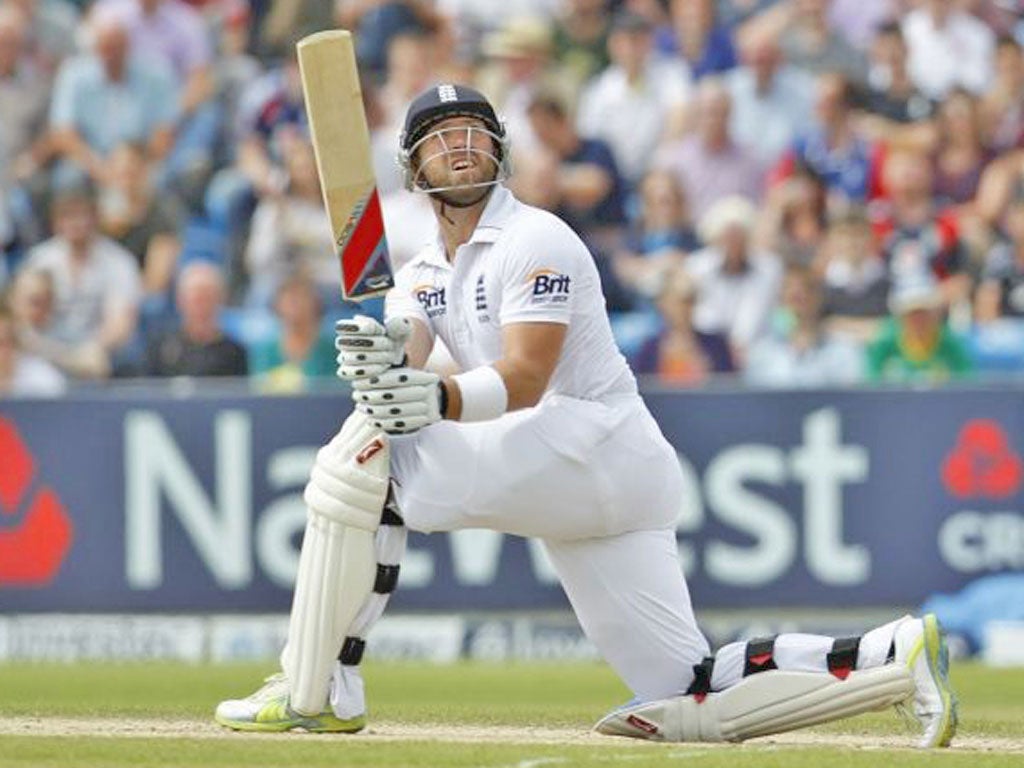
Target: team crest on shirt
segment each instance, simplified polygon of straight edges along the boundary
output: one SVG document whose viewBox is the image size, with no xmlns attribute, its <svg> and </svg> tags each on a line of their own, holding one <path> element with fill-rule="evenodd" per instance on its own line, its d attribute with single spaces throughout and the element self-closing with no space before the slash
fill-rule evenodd
<svg viewBox="0 0 1024 768">
<path fill-rule="evenodd" d="M 531 292 L 531 303 L 563 303 L 568 301 L 570 292 L 570 276 L 548 268 L 542 268 L 535 271 L 528 276 L 526 282 L 532 285 Z"/>
<path fill-rule="evenodd" d="M 421 284 L 412 289 L 413 295 L 421 305 L 429 318 L 433 318 L 441 316 L 447 312 L 446 291 L 445 287 L 437 287 L 431 284 Z"/>
<path fill-rule="evenodd" d="M 488 310 L 486 292 L 483 273 L 478 278 L 475 288 L 475 308 L 479 322 L 484 323 L 490 321 L 490 316 Z"/>
</svg>

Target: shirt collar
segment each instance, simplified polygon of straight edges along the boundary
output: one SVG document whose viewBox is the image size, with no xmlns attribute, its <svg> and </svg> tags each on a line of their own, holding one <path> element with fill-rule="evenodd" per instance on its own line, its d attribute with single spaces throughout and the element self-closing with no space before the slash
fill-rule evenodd
<svg viewBox="0 0 1024 768">
<path fill-rule="evenodd" d="M 509 190 L 499 183 L 494 186 L 475 230 L 467 244 L 484 243 L 492 243 L 496 241 L 515 211 L 517 202 Z M 445 255 L 445 248 L 440 232 L 440 228 L 435 220 L 433 238 L 429 249 L 424 255 L 425 261 L 436 266 L 451 268 Z"/>
</svg>

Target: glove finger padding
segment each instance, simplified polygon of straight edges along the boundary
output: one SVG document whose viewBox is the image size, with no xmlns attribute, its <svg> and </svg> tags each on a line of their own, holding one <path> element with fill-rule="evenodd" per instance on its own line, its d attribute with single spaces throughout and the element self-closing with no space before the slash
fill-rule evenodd
<svg viewBox="0 0 1024 768">
<path fill-rule="evenodd" d="M 408 387 L 417 386 L 436 385 L 439 381 L 439 376 L 433 373 L 413 368 L 404 367 L 390 370 L 378 376 L 371 377 L 354 383 L 353 387 L 355 391 L 392 390 Z"/>
<path fill-rule="evenodd" d="M 353 399 L 359 407 L 360 404 L 386 406 L 384 405 L 417 402 L 426 402 L 430 396 L 437 397 L 436 388 L 436 384 L 421 386 L 410 386 L 399 388 L 380 390 L 359 391 L 353 392 Z"/>
<path fill-rule="evenodd" d="M 355 408 L 373 419 L 390 418 L 400 418 L 414 416 L 425 416 L 430 414 L 430 408 L 423 398 L 416 401 L 401 403 L 394 402 L 383 405 L 357 404 Z"/>
<path fill-rule="evenodd" d="M 343 337 L 361 337 L 386 336 L 386 328 L 375 319 L 369 316 L 357 315 L 353 317 L 339 320 L 335 324 L 336 335 L 339 339 Z"/>
<path fill-rule="evenodd" d="M 389 435 L 402 434 L 408 434 L 435 423 L 440 419 L 427 415 L 422 416 L 415 416 L 396 418 L 382 418 L 373 420 L 371 423 L 382 430 Z"/>
</svg>

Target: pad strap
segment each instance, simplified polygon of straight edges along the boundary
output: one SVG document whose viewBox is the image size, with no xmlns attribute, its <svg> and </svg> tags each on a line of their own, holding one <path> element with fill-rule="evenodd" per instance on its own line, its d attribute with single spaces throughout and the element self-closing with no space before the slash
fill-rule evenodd
<svg viewBox="0 0 1024 768">
<path fill-rule="evenodd" d="M 829 672 L 840 680 L 845 680 L 856 667 L 860 638 L 860 637 L 835 638 L 832 649 L 826 656 L 827 667 Z"/>
<path fill-rule="evenodd" d="M 693 666 L 694 678 L 692 682 L 684 694 L 688 695 L 692 695 L 698 702 L 702 702 L 711 690 L 711 682 L 715 660 L 715 656 L 709 656 L 702 659 L 700 663 Z"/>
<path fill-rule="evenodd" d="M 774 645 L 776 636 L 753 638 L 747 643 L 743 676 L 745 677 L 765 671 L 777 669 L 774 658 Z"/>
</svg>

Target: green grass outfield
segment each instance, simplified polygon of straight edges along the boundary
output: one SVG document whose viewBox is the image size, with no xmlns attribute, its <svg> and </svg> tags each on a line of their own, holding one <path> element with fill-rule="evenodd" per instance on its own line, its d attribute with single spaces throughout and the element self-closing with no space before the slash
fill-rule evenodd
<svg viewBox="0 0 1024 768">
<path fill-rule="evenodd" d="M 628 696 L 622 686 L 604 666 L 584 664 L 516 665 L 465 664 L 454 666 L 368 664 L 365 671 L 371 708 L 371 728 L 357 736 L 294 734 L 248 735 L 230 733 L 213 725 L 209 717 L 218 699 L 248 694 L 270 668 L 247 666 L 123 665 L 0 665 L 0 768 L 159 766 L 305 768 L 352 766 L 471 766 L 494 768 L 540 768 L 544 766 L 701 766 L 739 768 L 754 766 L 806 767 L 965 766 L 1024 766 L 1024 669 L 995 670 L 967 664 L 954 667 L 954 683 L 962 700 L 960 738 L 949 751 L 923 752 L 911 748 L 917 732 L 890 710 L 799 733 L 754 741 L 741 745 L 662 745 L 607 738 L 587 732 L 592 721 Z"/>
</svg>

